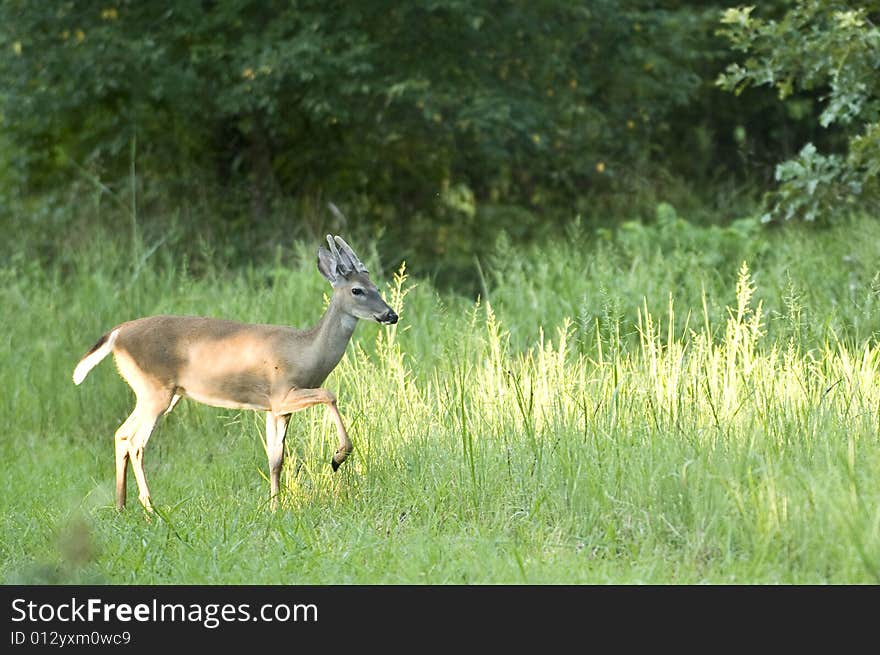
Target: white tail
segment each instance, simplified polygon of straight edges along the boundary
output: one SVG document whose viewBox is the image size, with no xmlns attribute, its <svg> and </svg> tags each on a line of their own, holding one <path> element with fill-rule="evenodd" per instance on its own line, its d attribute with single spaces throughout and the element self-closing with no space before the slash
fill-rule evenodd
<svg viewBox="0 0 880 655">
<path fill-rule="evenodd" d="M 120 329 L 116 329 L 104 336 L 95 345 L 78 363 L 73 373 L 73 382 L 77 385 L 81 384 L 91 370 L 101 362 L 105 357 L 111 353 Z"/>
</svg>

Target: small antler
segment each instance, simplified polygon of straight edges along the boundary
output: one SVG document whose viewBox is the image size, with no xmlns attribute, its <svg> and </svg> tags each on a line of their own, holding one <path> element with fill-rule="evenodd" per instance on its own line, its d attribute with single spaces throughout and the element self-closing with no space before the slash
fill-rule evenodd
<svg viewBox="0 0 880 655">
<path fill-rule="evenodd" d="M 339 236 L 334 236 L 335 240 L 341 249 L 344 255 L 348 260 L 348 262 L 355 271 L 363 273 L 368 273 L 368 270 L 360 260 L 349 245 Z"/>
<path fill-rule="evenodd" d="M 330 251 L 337 264 L 337 268 L 340 274 L 345 275 L 350 271 L 345 271 L 345 265 L 332 235 L 329 234 L 325 236 L 328 243 Z"/>
<path fill-rule="evenodd" d="M 347 243 L 339 236 L 334 237 L 328 234 L 326 238 L 335 261 L 338 274 L 344 277 L 353 272 L 369 273 L 367 269 Z"/>
<path fill-rule="evenodd" d="M 335 237 L 335 245 L 332 241 L 330 235 L 326 235 L 331 247 L 331 251 L 337 259 L 341 269 L 350 269 L 341 274 L 345 275 L 352 271 L 368 273 L 368 270 L 361 261 L 350 246 L 339 236 Z M 339 208 L 332 202 L 327 202 L 328 207 L 341 224 L 347 225 L 348 220 Z M 342 249 L 341 257 L 336 244 Z"/>
</svg>

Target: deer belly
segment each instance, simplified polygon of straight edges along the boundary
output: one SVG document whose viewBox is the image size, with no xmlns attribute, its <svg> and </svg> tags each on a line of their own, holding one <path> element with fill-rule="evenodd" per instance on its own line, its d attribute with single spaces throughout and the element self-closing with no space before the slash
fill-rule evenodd
<svg viewBox="0 0 880 655">
<path fill-rule="evenodd" d="M 211 379 L 180 387 L 182 394 L 194 400 L 212 406 L 233 409 L 269 410 L 268 383 L 258 375 L 237 373 L 227 376 L 218 376 Z"/>
</svg>

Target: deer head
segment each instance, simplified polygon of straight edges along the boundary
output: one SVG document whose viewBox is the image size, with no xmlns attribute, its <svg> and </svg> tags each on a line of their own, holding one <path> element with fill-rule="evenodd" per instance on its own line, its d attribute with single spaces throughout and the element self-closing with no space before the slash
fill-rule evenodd
<svg viewBox="0 0 880 655">
<path fill-rule="evenodd" d="M 333 288 L 333 300 L 338 303 L 342 311 L 358 319 L 373 320 L 383 324 L 395 324 L 398 320 L 398 316 L 384 300 L 375 285 L 370 279 L 368 270 L 347 243 L 339 236 L 326 235 L 329 248 L 319 247 L 317 254 L 318 271 L 328 280 Z"/>
</svg>

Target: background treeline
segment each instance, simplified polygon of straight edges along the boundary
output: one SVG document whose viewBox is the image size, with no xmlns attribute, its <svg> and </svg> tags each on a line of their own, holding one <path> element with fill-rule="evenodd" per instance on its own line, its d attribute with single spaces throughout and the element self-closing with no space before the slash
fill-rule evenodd
<svg viewBox="0 0 880 655">
<path fill-rule="evenodd" d="M 653 217 L 662 200 L 697 222 L 724 223 L 744 217 L 828 219 L 827 208 L 868 203 L 879 164 L 877 3 L 763 1 L 758 9 L 730 9 L 725 2 L 664 1 L 477 0 L 337 1 L 189 0 L 161 3 L 130 0 L 40 2 L 3 0 L 0 11 L 0 122 L 0 201 L 20 231 L 53 236 L 29 244 L 39 256 L 59 257 L 98 224 L 117 223 L 121 214 L 150 238 L 173 238 L 182 249 L 219 248 L 225 257 L 245 261 L 282 239 L 313 238 L 330 228 L 369 235 L 391 263 L 404 259 L 447 280 L 475 267 L 473 257 L 502 231 L 515 242 L 539 237 L 576 217 L 593 226 Z M 328 200 L 340 206 L 350 223 L 326 210 Z"/>
</svg>

